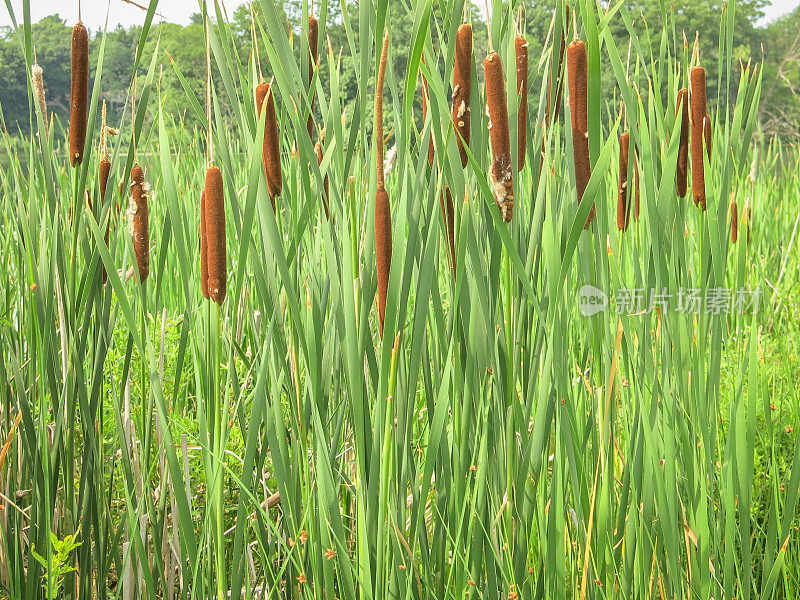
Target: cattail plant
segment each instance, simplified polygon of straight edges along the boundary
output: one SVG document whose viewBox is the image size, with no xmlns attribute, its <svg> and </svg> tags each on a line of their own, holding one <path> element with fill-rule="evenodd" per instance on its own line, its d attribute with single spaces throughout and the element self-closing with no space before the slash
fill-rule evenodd
<svg viewBox="0 0 800 600">
<path fill-rule="evenodd" d="M 210 299 L 208 288 L 208 249 L 206 223 L 206 215 L 207 211 L 206 204 L 206 192 L 205 186 L 201 193 L 200 212 L 200 260 L 201 282 L 201 293 L 205 299 Z"/>
<path fill-rule="evenodd" d="M 272 83 L 261 82 L 256 89 L 256 99 L 259 115 L 265 106 L 266 114 L 262 159 L 268 190 L 272 204 L 273 210 L 275 210 L 275 198 L 280 195 L 282 187 L 282 179 L 280 157 L 280 141 L 272 87 Z"/>
<path fill-rule="evenodd" d="M 324 177 L 323 188 L 323 207 L 326 215 L 326 219 L 330 219 L 330 215 L 328 202 L 329 198 L 329 179 L 327 173 Z M 319 165 L 321 165 L 323 160 L 323 153 L 322 146 L 324 142 L 325 131 L 323 131 L 315 145 L 315 151 Z"/>
<path fill-rule="evenodd" d="M 560 77 L 563 70 L 564 57 L 566 48 L 566 36 L 568 27 L 561 26 L 559 56 L 557 69 L 558 77 L 554 100 L 554 109 L 551 113 L 552 71 L 548 74 L 548 92 L 545 116 L 546 125 L 550 126 L 553 115 L 557 117 L 561 109 L 561 105 L 563 92 L 563 79 Z M 564 22 L 569 24 L 570 16 L 570 9 L 569 5 L 565 5 L 565 15 Z"/>
<path fill-rule="evenodd" d="M 314 107 L 312 82 L 315 68 L 318 63 L 318 21 L 312 14 L 308 20 L 309 54 L 309 67 L 308 71 L 309 87 L 309 96 L 310 110 L 307 122 L 307 127 L 309 138 L 312 138 L 314 124 L 313 121 L 313 111 Z"/>
<path fill-rule="evenodd" d="M 455 225 L 454 204 L 451 192 L 449 186 L 444 185 L 440 197 L 440 203 L 445 225 L 446 232 L 448 243 L 448 252 L 452 271 L 455 275 L 456 262 L 454 233 Z"/>
<path fill-rule="evenodd" d="M 205 228 L 207 276 L 207 297 L 221 305 L 226 295 L 227 272 L 226 253 L 224 190 L 221 172 L 219 168 L 212 165 L 207 170 L 205 180 L 205 186 L 201 199 L 201 231 Z M 202 259 L 202 243 L 201 245 L 201 261 Z"/>
<path fill-rule="evenodd" d="M 690 77 L 691 85 L 691 141 L 692 175 L 692 188 L 695 205 L 706 211 L 706 202 L 703 149 L 704 144 L 703 123 L 707 113 L 706 84 L 706 71 L 699 63 L 691 69 Z"/>
<path fill-rule="evenodd" d="M 82 158 L 86 135 L 88 95 L 88 32 L 80 20 L 72 29 L 71 46 L 71 92 L 69 137 L 70 155 L 70 162 L 73 167 L 81 162 Z"/>
<path fill-rule="evenodd" d="M 550 126 L 554 118 L 558 118 L 561 108 L 563 88 L 563 80 L 562 76 L 564 59 L 566 47 L 566 37 L 567 29 L 562 25 L 560 28 L 560 42 L 559 55 L 557 67 L 557 80 L 553 106 L 551 111 L 551 96 L 553 95 L 552 68 L 548 72 L 548 89 L 545 112 L 544 123 L 544 129 L 541 146 L 540 159 L 539 178 L 543 168 L 546 149 L 547 130 Z M 570 9 L 569 5 L 565 5 L 565 23 L 569 23 L 570 15 Z"/>
<path fill-rule="evenodd" d="M 116 136 L 116 130 L 108 127 L 106 121 L 107 117 L 106 104 L 105 99 L 102 104 L 101 117 L 101 144 L 99 171 L 99 177 L 101 206 L 105 205 L 105 198 L 111 166 L 109 159 L 107 144 L 107 135 L 111 133 Z M 109 217 L 105 234 L 105 242 L 108 246 L 110 228 L 110 210 Z M 102 282 L 104 285 L 107 281 L 107 274 L 104 264 L 102 267 Z"/>
<path fill-rule="evenodd" d="M 149 222 L 148 203 L 149 187 L 144 178 L 144 169 L 136 163 L 131 172 L 131 199 L 129 212 L 134 251 L 138 269 L 139 280 L 142 284 L 149 277 Z"/>
<path fill-rule="evenodd" d="M 689 94 L 687 88 L 683 88 L 678 92 L 677 103 L 677 111 L 681 122 L 676 174 L 677 182 L 677 192 L 680 197 L 685 197 L 688 185 L 689 132 Z"/>
<path fill-rule="evenodd" d="M 628 182 L 629 150 L 630 134 L 625 131 L 620 137 L 619 174 L 617 212 L 617 226 L 619 231 L 626 231 L 628 227 L 629 215 L 629 197 Z"/>
<path fill-rule="evenodd" d="M 568 83 L 570 98 L 574 166 L 578 201 L 580 204 L 591 175 L 591 171 L 588 140 L 588 76 L 587 53 L 585 43 L 576 37 L 567 48 Z M 595 215 L 595 208 L 593 204 L 584 227 L 587 230 Z"/>
<path fill-rule="evenodd" d="M 43 69 L 35 61 L 31 68 L 31 75 L 33 88 L 36 99 L 37 105 L 42 121 L 46 138 L 48 134 L 48 127 L 47 112 L 45 94 L 43 79 Z"/>
<path fill-rule="evenodd" d="M 730 205 L 731 225 L 731 243 L 735 244 L 738 239 L 738 206 L 735 197 L 731 201 Z"/>
<path fill-rule="evenodd" d="M 385 189 L 384 181 L 383 114 L 383 89 L 387 59 L 389 35 L 386 30 L 383 40 L 376 86 L 375 109 L 375 132 L 377 188 L 375 200 L 375 234 L 376 262 L 378 285 L 378 311 L 380 332 L 382 337 L 384 327 L 386 303 L 392 251 L 391 212 L 388 195 Z"/>
<path fill-rule="evenodd" d="M 518 151 L 518 163 L 517 168 L 519 172 L 525 165 L 526 149 L 528 106 L 527 98 L 528 94 L 528 43 L 522 35 L 515 36 L 515 56 L 518 100 L 519 104 L 518 108 L 517 121 Z"/>
<path fill-rule="evenodd" d="M 487 101 L 487 111 L 489 118 L 489 128 L 492 152 L 493 158 L 489 175 L 493 187 L 495 199 L 500 209 L 501 215 L 505 222 L 510 222 L 513 216 L 514 202 L 512 167 L 510 149 L 509 126 L 504 78 L 502 65 L 499 55 L 495 52 L 491 52 L 484 61 Z"/>
<path fill-rule="evenodd" d="M 465 146 L 469 146 L 470 138 L 470 105 L 472 54 L 472 28 L 470 24 L 462 23 L 456 32 L 455 49 L 455 59 L 453 77 L 452 104 L 452 120 L 457 133 L 457 140 L 462 166 L 466 167 L 468 160 Z"/>
<path fill-rule="evenodd" d="M 429 94 L 427 80 L 424 74 L 421 74 L 422 78 L 422 89 L 423 93 L 422 97 L 423 119 L 423 123 L 427 118 L 429 98 Z M 433 132 L 433 128 L 431 125 L 429 140 L 427 158 L 429 165 L 433 166 L 435 151 L 435 145 Z M 422 61 L 424 65 L 424 55 Z"/>
</svg>

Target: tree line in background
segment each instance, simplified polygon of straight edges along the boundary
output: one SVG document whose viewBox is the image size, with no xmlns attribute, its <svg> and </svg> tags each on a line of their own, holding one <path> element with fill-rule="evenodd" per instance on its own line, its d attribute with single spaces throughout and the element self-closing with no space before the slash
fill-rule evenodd
<svg viewBox="0 0 800 600">
<path fill-rule="evenodd" d="M 763 60 L 763 91 L 760 112 L 762 132 L 766 136 L 779 135 L 790 140 L 800 139 L 800 9 L 766 26 L 757 27 L 766 0 L 744 0 L 736 3 L 735 58 L 742 62 Z M 196 117 L 187 107 L 185 92 L 170 61 L 175 61 L 189 85 L 197 91 L 205 86 L 205 37 L 201 17 L 195 14 L 188 26 L 165 23 L 155 26 L 156 34 L 148 39 L 140 69 L 143 75 L 158 44 L 156 60 L 161 66 L 160 86 L 165 109 L 185 126 L 194 127 Z M 31 27 L 38 63 L 43 67 L 48 106 L 63 123 L 68 113 L 70 86 L 70 37 L 72 24 L 54 15 L 46 17 Z M 0 31 L 0 102 L 5 124 L 11 135 L 28 133 L 31 125 L 27 76 L 19 32 L 7 27 Z M 695 32 L 701 32 L 701 55 L 708 70 L 709 98 L 716 98 L 719 17 L 723 3 L 715 0 L 676 0 L 665 9 L 672 13 L 675 24 L 674 44 L 679 47 L 694 42 Z M 141 31 L 139 26 L 119 27 L 107 33 L 101 94 L 108 103 L 111 123 L 119 123 L 130 92 L 129 83 L 134 61 L 134 53 Z M 329 2 L 325 41 L 321 43 L 320 77 L 327 86 L 326 54 L 330 47 L 338 61 L 351 61 L 350 48 L 341 17 L 341 4 Z M 648 35 L 658 36 L 664 25 L 661 0 L 634 0 L 625 10 L 630 17 L 642 48 L 648 47 Z M 553 11 L 552 2 L 527 2 L 523 18 L 531 55 L 536 57 L 547 38 Z M 229 16 L 237 35 L 237 43 L 242 64 L 247 68 L 252 46 L 251 8 L 243 4 Z M 300 58 L 302 0 L 289 0 L 281 3 L 289 27 L 294 33 L 295 54 Z M 391 16 L 395 48 L 409 48 L 414 23 L 404 11 L 400 17 Z M 468 6 L 475 31 L 475 56 L 485 55 L 488 43 L 483 14 L 476 3 Z M 343 101 L 354 100 L 358 88 L 353 69 L 343 68 L 341 85 Z M 103 32 L 95 31 L 90 37 L 90 58 L 92 66 L 96 63 Z M 610 65 L 604 65 L 604 97 L 614 97 L 614 79 Z M 630 39 L 630 33 L 621 19 L 612 22 L 617 40 Z M 405 55 L 399 51 L 392 66 L 398 74 L 403 72 Z M 269 66 L 263 46 L 259 53 L 263 75 L 269 78 Z M 356 2 L 346 2 L 345 9 L 358 11 Z M 226 109 L 225 96 L 221 94 L 222 110 Z M 253 10 L 258 11 L 259 3 L 255 1 Z M 439 31 L 433 31 L 434 44 Z"/>
</svg>

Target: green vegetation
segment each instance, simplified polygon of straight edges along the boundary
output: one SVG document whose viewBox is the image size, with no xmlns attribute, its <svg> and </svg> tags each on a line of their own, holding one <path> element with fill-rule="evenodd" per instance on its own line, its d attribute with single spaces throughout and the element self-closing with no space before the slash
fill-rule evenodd
<svg viewBox="0 0 800 600">
<path fill-rule="evenodd" d="M 567 19 L 565 6 L 493 1 L 488 27 L 464 1 L 313 3 L 320 25 L 320 65 L 308 79 L 307 2 L 255 2 L 225 19 L 221 5 L 209 3 L 189 27 L 152 24 L 158 0 L 150 2 L 144 27 L 90 36 L 90 97 L 85 157 L 72 169 L 67 156 L 70 28 L 56 19 L 26 23 L 30 0 L 23 0 L 17 28 L 0 45 L 4 164 L 0 170 L 0 596 L 16 599 L 206 598 L 520 599 L 549 598 L 794 598 L 800 582 L 798 522 L 800 491 L 800 364 L 800 272 L 796 262 L 800 217 L 799 154 L 776 124 L 776 106 L 791 124 L 793 62 L 752 55 L 766 32 L 752 27 L 760 4 L 643 4 L 646 19 L 632 6 L 576 0 Z M 491 46 L 503 63 L 509 123 L 517 124 L 514 19 L 530 41 L 526 164 L 513 152 L 513 220 L 505 224 L 496 204 L 482 62 Z M 688 86 L 695 29 L 707 78 L 713 152 L 704 155 L 706 211 L 675 193 L 680 121 L 675 115 L 678 90 Z M 202 298 L 200 279 L 200 198 L 210 163 L 221 170 L 226 205 L 227 297 L 220 305 Z M 586 42 L 589 179 L 580 205 L 577 201 L 567 74 L 558 68 L 559 34 L 549 33 L 551 23 Z M 384 30 L 390 35 L 384 88 L 385 188 L 391 211 L 391 258 L 382 335 L 378 321 L 375 228 L 378 146 L 374 126 L 375 82 Z M 474 28 L 470 135 L 464 168 L 450 115 L 455 33 L 466 12 Z M 262 164 L 266 112 L 256 108 L 255 88 L 273 81 L 283 183 L 273 211 Z M 149 224 L 149 277 L 141 283 L 129 225 L 132 169 L 143 165 Z M 619 139 L 626 131 L 630 149 L 627 181 L 639 181 L 640 212 L 622 232 L 617 229 Z M 110 183 L 100 202 L 101 101 L 108 104 Z M 31 75 L 35 49 L 44 78 L 49 114 L 40 114 Z M 557 91 L 547 80 L 564 82 L 563 107 L 543 129 L 546 107 Z M 765 30 L 791 50 L 792 16 Z M 453 198 L 455 257 L 450 255 L 444 187 Z M 582 299 L 612 297 L 605 309 L 587 317 Z M 730 237 L 732 205 L 738 214 L 738 242 Z M 422 119 L 421 73 L 430 97 Z M 312 136 L 307 131 L 311 88 L 314 100 Z M 518 127 L 511 126 L 508 148 L 517 148 Z"/>
</svg>

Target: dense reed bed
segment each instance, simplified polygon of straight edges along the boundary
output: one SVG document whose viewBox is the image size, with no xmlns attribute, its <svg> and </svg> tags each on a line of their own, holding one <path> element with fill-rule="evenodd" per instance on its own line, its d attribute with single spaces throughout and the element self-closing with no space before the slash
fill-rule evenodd
<svg viewBox="0 0 800 600">
<path fill-rule="evenodd" d="M 72 169 L 71 126 L 38 107 L 31 46 L 18 75 L 30 84 L 32 134 L 0 166 L 0 275 L 0 596 L 12 599 L 411 599 L 796 598 L 800 456 L 795 356 L 800 354 L 797 251 L 800 150 L 757 134 L 761 67 L 736 60 L 733 4 L 720 8 L 719 72 L 709 59 L 707 102 L 694 113 L 700 90 L 668 11 L 646 23 L 625 5 L 557 5 L 551 36 L 513 30 L 518 4 L 494 3 L 487 28 L 482 13 L 456 3 L 363 1 L 344 10 L 324 0 L 287 12 L 279 2 L 256 2 L 252 12 L 259 52 L 239 52 L 222 4 L 205 3 L 207 86 L 184 85 L 186 113 L 170 114 L 162 100 L 155 1 L 137 40 L 136 105 L 128 97 L 118 135 L 98 144 L 102 81 L 111 73 L 100 33 L 89 66 L 94 91 L 86 106 L 85 157 Z M 437 143 L 432 169 L 419 137 L 420 72 L 427 74 L 428 129 Z M 516 33 L 528 40 L 527 119 L 516 95 Z M 706 212 L 678 194 L 694 183 L 698 131 Z M 319 65 L 310 76 L 304 30 L 310 14 L 318 17 Z M 520 161 L 520 137 L 544 155 Z M 309 136 L 308 79 L 314 79 L 313 135 Z M 21 44 L 32 3 L 22 0 Z M 0 128 L 3 148 L 12 148 L 11 126 Z M 395 25 L 402 20 L 413 28 L 409 39 Z M 196 65 L 171 65 L 183 75 Z"/>
</svg>

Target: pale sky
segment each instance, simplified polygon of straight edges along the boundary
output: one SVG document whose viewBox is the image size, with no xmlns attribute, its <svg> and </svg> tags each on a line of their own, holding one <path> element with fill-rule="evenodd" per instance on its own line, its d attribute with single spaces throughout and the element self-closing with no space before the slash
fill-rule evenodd
<svg viewBox="0 0 800 600">
<path fill-rule="evenodd" d="M 123 0 L 81 0 L 81 14 L 83 23 L 93 32 L 103 28 L 108 13 L 108 30 L 114 29 L 119 24 L 126 26 L 143 24 L 146 14 L 145 10 Z M 30 0 L 32 22 L 52 14 L 59 14 L 69 25 L 74 24 L 78 16 L 78 0 Z M 187 25 L 191 15 L 200 12 L 200 0 L 159 0 L 156 11 L 166 21 Z M 221 4 L 227 12 L 228 16 L 232 18 L 233 10 L 248 0 L 222 0 Z M 0 26 L 11 25 L 12 22 L 4 1 L 0 5 Z M 18 23 L 22 21 L 22 0 L 10 0 Z M 137 5 L 147 7 L 150 0 L 129 0 Z M 153 22 L 157 24 L 162 18 L 156 15 Z M 214 5 L 209 1 L 209 7 Z"/>
<path fill-rule="evenodd" d="M 86 26 L 93 31 L 101 29 L 105 23 L 107 12 L 109 29 L 114 29 L 118 23 L 124 26 L 144 23 L 145 11 L 123 0 L 82 0 L 82 19 Z M 78 0 L 30 0 L 32 18 L 34 22 L 50 14 L 59 14 L 69 24 L 76 22 L 78 11 Z M 157 11 L 167 21 L 186 25 L 192 13 L 200 11 L 200 0 L 159 0 Z M 766 14 L 763 23 L 767 23 L 791 11 L 800 4 L 800 0 L 774 0 L 765 9 Z M 222 0 L 222 4 L 230 17 L 235 8 L 248 0 Z M 4 1 L 0 6 L 0 26 L 11 25 L 11 19 Z M 18 22 L 22 22 L 22 0 L 10 0 Z M 144 6 L 149 5 L 149 0 L 128 0 Z M 157 15 L 154 20 L 161 20 Z"/>
</svg>

